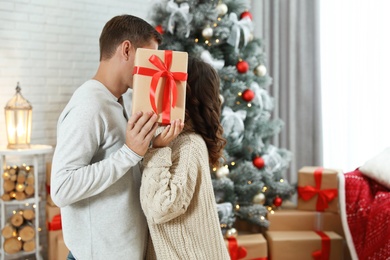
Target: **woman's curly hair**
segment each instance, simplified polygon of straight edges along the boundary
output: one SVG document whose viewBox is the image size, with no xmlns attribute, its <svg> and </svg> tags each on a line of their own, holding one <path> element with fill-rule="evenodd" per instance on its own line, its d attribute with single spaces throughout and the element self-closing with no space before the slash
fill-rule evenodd
<svg viewBox="0 0 390 260">
<path fill-rule="evenodd" d="M 220 123 L 221 109 L 221 103 L 219 87 L 220 87 L 220 80 L 219 76 L 212 66 L 194 57 L 189 57 L 188 66 L 187 92 L 186 95 L 186 124 L 185 129 L 194 131 L 202 136 L 206 143 L 209 154 L 209 161 L 212 167 L 219 166 L 223 151 L 227 141 L 222 137 L 223 133 L 223 129 Z"/>
</svg>

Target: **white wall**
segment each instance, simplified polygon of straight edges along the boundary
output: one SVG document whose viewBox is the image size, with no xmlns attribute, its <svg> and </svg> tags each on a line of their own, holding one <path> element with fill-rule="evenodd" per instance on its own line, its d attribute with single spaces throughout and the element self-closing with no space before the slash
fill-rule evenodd
<svg viewBox="0 0 390 260">
<path fill-rule="evenodd" d="M 55 145 L 56 141 L 56 121 L 63 108 L 76 88 L 86 80 L 93 76 L 98 65 L 99 55 L 99 49 L 98 42 L 100 33 L 104 25 L 111 17 L 125 13 L 135 15 L 147 20 L 147 14 L 152 4 L 151 0 L 112 0 L 108 1 L 98 0 L 68 0 L 64 1 L 54 0 L 0 0 L 0 141 L 0 146 L 7 145 L 4 110 L 7 101 L 14 95 L 17 82 L 21 85 L 23 96 L 33 105 L 33 118 L 31 143 Z"/>
</svg>

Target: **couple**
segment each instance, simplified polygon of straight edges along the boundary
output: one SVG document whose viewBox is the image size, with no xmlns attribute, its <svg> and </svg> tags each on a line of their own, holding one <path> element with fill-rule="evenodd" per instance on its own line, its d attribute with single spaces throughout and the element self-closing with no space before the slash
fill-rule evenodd
<svg viewBox="0 0 390 260">
<path fill-rule="evenodd" d="M 61 209 L 64 240 L 70 251 L 68 259 L 88 260 L 145 259 L 230 259 L 220 229 L 209 166 L 217 166 L 225 144 L 220 123 L 221 103 L 219 96 L 219 78 L 212 66 L 193 58 L 189 58 L 185 122 L 173 121 L 168 127 L 158 127 L 156 114 L 152 112 L 132 114 L 128 121 L 119 100 L 131 86 L 136 47 L 157 49 L 162 40 L 161 35 L 149 24 L 140 18 L 129 15 L 121 15 L 113 18 L 105 24 L 100 37 L 100 63 L 95 76 L 76 90 L 58 120 L 57 143 L 53 158 L 51 185 L 51 195 L 53 200 Z"/>
</svg>

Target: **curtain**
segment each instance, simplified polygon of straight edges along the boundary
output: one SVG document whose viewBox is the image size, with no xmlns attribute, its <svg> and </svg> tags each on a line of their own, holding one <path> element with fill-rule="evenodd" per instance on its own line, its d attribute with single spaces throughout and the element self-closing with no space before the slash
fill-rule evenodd
<svg viewBox="0 0 390 260">
<path fill-rule="evenodd" d="M 361 166 L 368 160 L 386 148 L 390 146 L 390 123 L 389 118 L 390 104 L 389 100 L 390 96 L 389 78 L 390 40 L 388 29 L 390 22 L 390 2 L 386 0 L 378 0 L 374 1 L 364 0 L 355 1 L 351 0 L 327 0 L 320 3 L 321 31 L 321 63 L 324 137 L 324 164 L 339 168 L 346 172 L 352 171 Z"/>
<path fill-rule="evenodd" d="M 274 82 L 269 88 L 269 93 L 275 98 L 275 108 L 273 116 L 281 119 L 285 122 L 285 126 L 280 134 L 274 137 L 273 143 L 278 147 L 290 150 L 293 156 L 287 177 L 291 183 L 296 183 L 298 170 L 304 166 L 322 166 L 322 134 L 321 103 L 319 45 L 319 0 L 253 0 L 252 4 L 255 27 L 255 35 L 263 39 L 268 63 L 268 71 Z"/>
</svg>

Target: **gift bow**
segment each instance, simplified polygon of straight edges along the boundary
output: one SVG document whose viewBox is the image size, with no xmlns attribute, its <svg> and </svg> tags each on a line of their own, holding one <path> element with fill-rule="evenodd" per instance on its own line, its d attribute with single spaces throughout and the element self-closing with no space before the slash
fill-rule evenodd
<svg viewBox="0 0 390 260">
<path fill-rule="evenodd" d="M 248 17 L 244 17 L 243 19 L 239 20 L 238 21 L 237 14 L 235 13 L 230 13 L 229 18 L 233 23 L 230 36 L 227 41 L 230 45 L 234 46 L 236 52 L 238 51 L 241 35 L 241 31 L 243 32 L 244 40 L 244 45 L 245 47 L 248 42 L 250 37 L 251 32 L 253 29 L 253 24 L 250 18 Z"/>
<path fill-rule="evenodd" d="M 162 114 L 162 124 L 169 124 L 170 120 L 170 103 L 173 109 L 176 105 L 177 97 L 177 88 L 176 81 L 183 81 L 187 80 L 187 73 L 181 72 L 171 72 L 170 69 L 172 61 L 172 51 L 168 50 L 164 51 L 164 56 L 165 64 L 157 55 L 151 55 L 149 61 L 159 69 L 157 70 L 143 67 L 135 66 L 133 74 L 137 74 L 149 76 L 153 76 L 150 85 L 149 97 L 152 108 L 158 114 L 156 103 L 156 90 L 158 85 L 159 79 L 163 77 L 166 78 L 166 83 L 163 87 Z M 172 96 L 172 102 L 171 99 L 171 94 Z"/>
<path fill-rule="evenodd" d="M 331 247 L 330 238 L 324 232 L 320 231 L 315 231 L 321 238 L 321 249 L 313 252 L 312 255 L 313 259 L 318 260 L 329 260 Z"/>
<path fill-rule="evenodd" d="M 299 197 L 306 201 L 310 199 L 316 195 L 318 195 L 316 206 L 317 211 L 324 211 L 327 207 L 328 209 L 328 203 L 337 197 L 338 192 L 337 189 L 327 189 L 321 190 L 320 187 L 321 187 L 322 173 L 323 168 L 317 168 L 314 173 L 315 183 L 315 187 L 311 186 L 298 187 L 298 193 Z"/>
<path fill-rule="evenodd" d="M 61 216 L 60 214 L 54 216 L 51 222 L 48 222 L 48 230 L 51 231 L 60 230 L 62 229 L 62 225 Z"/>
<path fill-rule="evenodd" d="M 181 14 L 181 16 L 185 19 L 187 28 L 186 37 L 188 37 L 190 32 L 189 26 L 188 26 L 191 20 L 191 18 L 189 12 L 189 7 L 188 3 L 182 3 L 180 6 L 172 0 L 167 3 L 167 5 L 166 10 L 171 13 L 168 22 L 168 31 L 172 34 L 174 34 L 174 17 L 176 13 Z"/>
<path fill-rule="evenodd" d="M 237 260 L 243 258 L 247 255 L 247 251 L 245 247 L 238 246 L 238 243 L 236 238 L 234 237 L 229 237 L 228 240 L 228 246 L 229 254 L 231 258 L 231 260 Z"/>
</svg>

